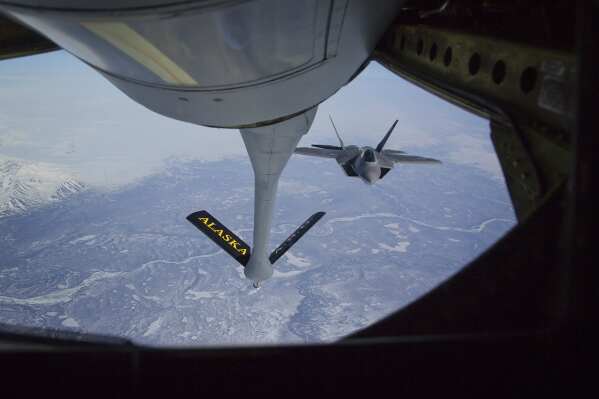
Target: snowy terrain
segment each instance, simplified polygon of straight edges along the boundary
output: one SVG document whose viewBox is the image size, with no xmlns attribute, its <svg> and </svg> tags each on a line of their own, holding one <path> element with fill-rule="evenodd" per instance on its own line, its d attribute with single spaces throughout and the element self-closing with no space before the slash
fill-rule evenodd
<svg viewBox="0 0 599 399">
<path fill-rule="evenodd" d="M 448 164 L 426 168 L 408 166 L 395 169 L 382 181 L 371 187 L 344 176 L 334 161 L 294 157 L 282 177 L 271 247 L 278 245 L 310 214 L 321 209 L 328 214 L 277 263 L 274 277 L 256 291 L 243 277 L 243 269 L 184 219 L 188 213 L 206 208 L 247 241 L 251 242 L 253 184 L 248 160 L 209 162 L 173 162 L 165 171 L 111 193 L 99 193 L 89 189 L 62 199 L 46 201 L 24 213 L 0 218 L 0 323 L 15 324 L 116 335 L 153 345 L 193 345 L 331 341 L 366 326 L 409 303 L 460 269 L 466 262 L 485 249 L 514 224 L 513 213 L 503 182 L 472 166 Z"/>
<path fill-rule="evenodd" d="M 388 72 L 385 68 L 373 62 L 349 84 L 320 105 L 314 124 L 299 145 L 338 143 L 327 115 L 332 115 L 345 143 L 376 146 L 394 119 L 400 120 L 386 147 L 444 161 L 438 167 L 398 166 L 373 187 L 346 177 L 334 161 L 293 156 L 282 177 L 274 220 L 271 249 L 281 243 L 299 224 L 316 211 L 327 211 L 323 219 L 276 263 L 274 276 L 257 291 L 243 277 L 243 269 L 184 219 L 191 212 L 206 209 L 251 244 L 254 182 L 241 135 L 231 129 L 212 129 L 162 117 L 135 103 L 86 65 L 63 51 L 0 62 L 0 324 L 18 325 L 115 335 L 150 345 L 207 345 L 333 341 L 400 309 L 449 277 L 487 248 L 515 224 L 513 211 L 489 135 L 488 122 L 462 111 Z"/>
<path fill-rule="evenodd" d="M 43 163 L 35 163 L 11 159 L 7 160 L 0 159 L 0 217 L 26 212 L 29 209 L 45 205 L 51 202 L 64 199 L 85 189 L 84 185 L 54 165 Z"/>
</svg>

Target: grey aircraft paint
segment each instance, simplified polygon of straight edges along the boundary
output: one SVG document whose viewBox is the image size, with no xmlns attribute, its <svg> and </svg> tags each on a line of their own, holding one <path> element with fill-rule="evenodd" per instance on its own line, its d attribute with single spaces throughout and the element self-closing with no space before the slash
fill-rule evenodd
<svg viewBox="0 0 599 399">
<path fill-rule="evenodd" d="M 312 147 L 299 147 L 295 149 L 295 153 L 304 155 L 335 159 L 341 167 L 347 176 L 361 178 L 366 184 L 372 184 L 381 179 L 393 168 L 394 164 L 399 163 L 440 164 L 439 160 L 406 154 L 402 151 L 396 150 L 387 150 L 383 148 L 398 122 L 397 119 L 392 125 L 375 149 L 368 146 L 359 147 L 354 145 L 345 145 L 330 115 L 329 116 L 332 126 L 340 144 L 339 146 L 331 145 L 314 144 Z"/>
<path fill-rule="evenodd" d="M 300 138 L 309 130 L 316 114 L 316 108 L 295 117 L 276 124 L 248 129 L 241 129 L 241 133 L 253 166 L 255 182 L 254 217 L 253 246 L 252 254 L 244 270 L 245 276 L 256 284 L 271 277 L 273 273 L 273 267 L 269 259 L 268 244 L 278 184 L 280 176 Z"/>
<path fill-rule="evenodd" d="M 318 105 L 339 90 L 363 67 L 388 24 L 393 20 L 405 1 L 367 0 L 301 0 L 203 1 L 175 2 L 171 0 L 90 0 L 85 2 L 70 0 L 17 0 L 7 3 L 0 0 L 0 11 L 36 30 L 95 69 L 133 100 L 158 113 L 179 120 L 212 127 L 239 128 L 255 172 L 255 195 L 253 249 L 244 274 L 256 284 L 273 274 L 266 249 L 269 238 L 279 177 L 301 136 L 309 130 Z M 375 178 L 377 166 L 361 163 L 354 166 L 367 178 Z"/>
</svg>

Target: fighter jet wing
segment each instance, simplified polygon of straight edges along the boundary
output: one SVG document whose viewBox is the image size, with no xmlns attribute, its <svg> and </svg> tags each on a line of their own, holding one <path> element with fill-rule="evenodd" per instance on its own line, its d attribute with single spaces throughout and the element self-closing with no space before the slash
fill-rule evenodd
<svg viewBox="0 0 599 399">
<path fill-rule="evenodd" d="M 361 154 L 360 150 L 357 146 L 351 145 L 349 146 L 344 147 L 343 151 L 339 152 L 339 153 L 336 158 L 337 162 L 341 165 L 344 165 L 348 163 L 353 160 Z"/>
<path fill-rule="evenodd" d="M 417 156 L 388 153 L 383 153 L 384 157 L 391 160 L 395 163 L 409 163 L 430 164 L 434 164 L 441 163 L 441 161 L 435 159 Z"/>
<path fill-rule="evenodd" d="M 382 153 L 387 154 L 405 154 L 405 152 L 403 151 L 390 149 L 386 149 L 382 151 L 384 152 Z"/>
<path fill-rule="evenodd" d="M 294 152 L 298 154 L 312 156 L 327 158 L 335 158 L 343 152 L 343 150 L 331 149 L 316 148 L 304 147 L 297 147 Z"/>
</svg>

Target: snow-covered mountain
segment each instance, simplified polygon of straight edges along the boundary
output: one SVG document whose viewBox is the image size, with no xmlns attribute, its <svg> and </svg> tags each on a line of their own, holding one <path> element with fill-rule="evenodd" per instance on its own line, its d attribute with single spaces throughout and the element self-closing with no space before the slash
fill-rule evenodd
<svg viewBox="0 0 599 399">
<path fill-rule="evenodd" d="M 0 217 L 26 212 L 29 209 L 63 199 L 73 194 L 84 190 L 85 186 L 69 174 L 54 165 L 46 163 L 35 163 L 16 159 L 0 160 Z"/>
<path fill-rule="evenodd" d="M 244 240 L 251 240 L 254 184 L 249 160 L 172 162 L 165 171 L 112 191 L 90 191 L 63 201 L 69 207 L 45 206 L 19 216 L 0 219 L 0 324 L 66 329 L 124 337 L 147 345 L 237 345 L 333 341 L 368 325 L 419 297 L 454 273 L 514 225 L 513 211 L 504 183 L 475 166 L 446 163 L 437 168 L 404 167 L 393 171 L 379 184 L 371 187 L 345 177 L 335 162 L 297 157 L 291 160 L 282 177 L 270 243 L 272 248 L 284 241 L 307 215 L 321 209 L 328 214 L 277 262 L 274 276 L 256 291 L 244 277 L 242 267 L 184 219 L 186 215 L 198 209 L 208 209 Z"/>
</svg>

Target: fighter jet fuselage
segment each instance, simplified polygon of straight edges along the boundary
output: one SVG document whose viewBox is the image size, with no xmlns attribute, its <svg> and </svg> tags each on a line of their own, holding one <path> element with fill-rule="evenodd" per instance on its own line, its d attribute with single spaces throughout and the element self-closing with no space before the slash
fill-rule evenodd
<svg viewBox="0 0 599 399">
<path fill-rule="evenodd" d="M 349 164 L 355 174 L 368 184 L 373 184 L 381 178 L 390 168 L 382 166 L 380 165 L 381 157 L 372 147 L 358 147 L 359 155 Z"/>
<path fill-rule="evenodd" d="M 383 149 L 398 121 L 395 121 L 376 148 L 365 146 L 360 147 L 353 145 L 346 146 L 340 136 L 331 117 L 331 123 L 339 141 L 339 146 L 332 145 L 314 144 L 310 147 L 302 147 L 296 148 L 295 153 L 312 156 L 328 158 L 334 158 L 341 167 L 347 176 L 354 177 L 358 177 L 367 184 L 373 184 L 384 177 L 394 166 L 395 163 L 411 163 L 430 164 L 441 163 L 435 159 L 409 155 L 402 151 Z"/>
</svg>

